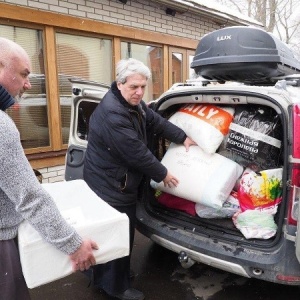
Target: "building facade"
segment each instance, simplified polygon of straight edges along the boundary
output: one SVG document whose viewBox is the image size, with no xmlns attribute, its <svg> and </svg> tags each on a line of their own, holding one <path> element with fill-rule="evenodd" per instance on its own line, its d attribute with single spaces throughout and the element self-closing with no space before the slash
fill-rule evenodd
<svg viewBox="0 0 300 300">
<path fill-rule="evenodd" d="M 155 99 L 175 82 L 182 81 L 195 76 L 189 66 L 199 41 L 204 34 L 226 26 L 239 25 L 257 25 L 250 21 L 225 12 L 221 13 L 202 5 L 201 1 L 177 1 L 163 0 L 159 1 L 137 0 L 38 0 L 9 0 L 0 2 L 0 35 L 13 40 L 23 46 L 29 54 L 32 61 L 31 90 L 11 108 L 7 111 L 15 122 L 20 132 L 21 140 L 25 152 L 33 168 L 41 170 L 44 182 L 52 182 L 64 179 L 64 165 L 69 133 L 71 93 L 70 78 L 77 78 L 109 84 L 114 80 L 114 71 L 116 62 L 123 58 L 133 57 L 143 61 L 152 70 L 152 78 L 145 94 L 146 102 Z"/>
</svg>

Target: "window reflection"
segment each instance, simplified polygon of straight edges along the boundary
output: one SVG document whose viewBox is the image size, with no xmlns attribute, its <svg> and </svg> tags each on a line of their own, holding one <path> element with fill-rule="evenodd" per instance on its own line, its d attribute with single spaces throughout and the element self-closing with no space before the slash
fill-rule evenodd
<svg viewBox="0 0 300 300">
<path fill-rule="evenodd" d="M 0 25 L 0 36 L 7 38 L 21 45 L 27 52 L 31 60 L 32 69 L 31 72 L 30 80 L 32 88 L 25 93 L 22 98 L 17 101 L 15 105 L 14 105 L 6 111 L 14 121 L 19 131 L 22 145 L 26 149 L 50 146 L 50 141 L 48 119 L 47 96 L 46 92 L 44 58 L 43 33 L 41 30 L 29 29 L 12 26 Z"/>
<path fill-rule="evenodd" d="M 144 101 L 148 102 L 158 98 L 163 92 L 163 77 L 162 68 L 163 70 L 162 63 L 162 48 L 158 47 L 136 44 L 129 42 L 121 42 L 121 59 L 133 58 L 137 59 L 141 61 L 150 68 L 152 77 L 149 81 L 144 95 Z"/>
<path fill-rule="evenodd" d="M 66 103 L 70 102 L 72 97 L 71 83 L 67 79 L 71 77 L 81 78 L 81 79 L 103 83 L 110 84 L 112 80 L 112 44 L 111 40 L 107 39 L 89 37 L 60 33 L 56 33 L 57 55 L 57 66 L 59 74 L 59 86 L 61 110 L 62 133 L 63 143 L 68 144 L 70 122 L 71 116 L 71 108 Z"/>
<path fill-rule="evenodd" d="M 183 82 L 183 55 L 184 54 L 180 53 L 173 52 L 172 55 L 172 67 L 171 65 L 172 71 L 172 84 L 179 82 Z"/>
</svg>

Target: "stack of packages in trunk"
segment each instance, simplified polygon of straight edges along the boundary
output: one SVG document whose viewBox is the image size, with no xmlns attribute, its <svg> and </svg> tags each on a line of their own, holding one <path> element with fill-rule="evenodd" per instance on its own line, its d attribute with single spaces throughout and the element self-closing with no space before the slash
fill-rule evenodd
<svg viewBox="0 0 300 300">
<path fill-rule="evenodd" d="M 183 211 L 191 215 L 196 215 L 202 218 L 232 218 L 233 222 L 246 238 L 270 238 L 275 234 L 277 229 L 274 218 L 278 205 L 281 201 L 282 193 L 281 143 L 281 126 L 279 118 L 271 108 L 254 106 L 219 106 L 208 104 L 186 104 L 178 109 L 168 120 L 185 131 L 188 136 L 196 142 L 198 146 L 192 146 L 187 153 L 183 145 L 170 144 L 161 161 L 172 174 L 178 178 L 180 183 L 176 188 L 165 187 L 163 182 L 158 183 L 152 180 L 150 185 L 158 191 L 157 196 L 158 202 L 166 206 Z"/>
</svg>

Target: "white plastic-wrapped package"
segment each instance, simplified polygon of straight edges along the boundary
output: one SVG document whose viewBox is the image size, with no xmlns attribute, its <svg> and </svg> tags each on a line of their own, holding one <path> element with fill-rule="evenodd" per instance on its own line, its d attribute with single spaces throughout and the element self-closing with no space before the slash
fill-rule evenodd
<svg viewBox="0 0 300 300">
<path fill-rule="evenodd" d="M 256 238 L 257 239 L 268 239 L 274 236 L 277 230 L 277 226 L 274 220 L 274 215 L 268 213 L 264 211 L 256 210 L 250 210 L 250 209 L 243 212 L 240 211 L 233 215 L 232 219 L 235 226 L 239 229 L 246 239 Z"/>
<path fill-rule="evenodd" d="M 171 143 L 161 162 L 162 162 L 171 173 L 179 179 L 179 185 L 175 188 L 164 187 L 163 182 L 158 183 L 152 180 L 150 185 L 154 188 L 182 198 L 214 208 L 221 208 L 223 204 L 230 194 L 237 180 L 241 175 L 243 171 L 242 167 L 236 163 L 216 153 L 212 154 L 205 153 L 199 146 L 191 146 L 187 153 L 184 146 Z"/>
<path fill-rule="evenodd" d="M 83 238 L 89 238 L 95 241 L 98 245 L 99 249 L 94 252 L 95 257 L 98 264 L 106 262 L 129 255 L 129 221 L 127 215 L 119 212 L 98 197 L 88 186 L 83 180 L 75 180 L 54 183 L 42 184 L 45 189 L 50 193 L 61 213 L 68 223 L 72 225 Z M 19 249 L 22 268 L 26 283 L 29 288 L 33 288 L 67 276 L 72 273 L 72 266 L 69 257 L 48 243 L 44 241 L 38 232 L 26 221 L 19 226 L 18 237 Z"/>
<path fill-rule="evenodd" d="M 211 219 L 214 218 L 231 218 L 236 212 L 240 210 L 239 202 L 237 198 L 237 192 L 232 190 L 229 196 L 223 204 L 224 205 L 220 208 L 214 208 L 208 207 L 202 204 L 198 203 L 195 204 L 195 208 L 197 215 L 201 218 Z"/>
<path fill-rule="evenodd" d="M 228 133 L 230 125 L 233 119 L 234 108 L 228 107 L 223 107 L 207 104 L 187 104 L 178 110 L 175 114 L 170 117 L 169 121 L 179 127 L 207 153 L 215 153 L 222 142 L 224 137 Z"/>
</svg>

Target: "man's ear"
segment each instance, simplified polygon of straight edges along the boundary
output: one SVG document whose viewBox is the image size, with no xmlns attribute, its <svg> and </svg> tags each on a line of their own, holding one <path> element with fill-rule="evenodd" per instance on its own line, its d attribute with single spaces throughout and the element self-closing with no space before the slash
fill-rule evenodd
<svg viewBox="0 0 300 300">
<path fill-rule="evenodd" d="M 121 82 L 117 82 L 117 86 L 120 91 L 121 89 L 122 82 L 121 84 Z"/>
</svg>

